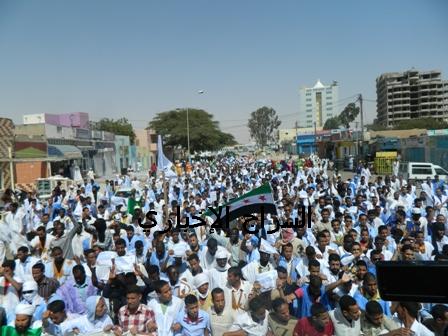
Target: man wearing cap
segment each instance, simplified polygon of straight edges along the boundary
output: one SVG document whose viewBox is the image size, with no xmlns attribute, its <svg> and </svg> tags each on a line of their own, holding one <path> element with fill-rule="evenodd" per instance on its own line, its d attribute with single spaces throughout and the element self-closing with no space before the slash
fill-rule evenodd
<svg viewBox="0 0 448 336">
<path fill-rule="evenodd" d="M 21 304 L 27 304 L 32 305 L 34 309 L 33 318 L 34 321 L 38 321 L 42 319 L 42 315 L 46 310 L 47 306 L 43 297 L 39 296 L 38 291 L 38 287 L 37 283 L 33 280 L 24 282 L 22 289 L 22 299 Z"/>
<path fill-rule="evenodd" d="M 257 273 L 258 274 L 275 270 L 275 266 L 270 262 L 271 255 L 278 254 L 278 251 L 273 247 L 265 240 L 261 238 L 260 251 L 260 261 L 254 261 L 246 265 L 242 270 L 243 275 L 246 280 L 253 284 L 256 280 Z"/>
<path fill-rule="evenodd" d="M 32 324 L 34 309 L 32 305 L 24 303 L 19 303 L 15 309 L 15 320 L 14 325 L 3 326 L 1 332 L 1 336 L 40 336 L 42 332 L 42 328 L 31 328 Z"/>
</svg>

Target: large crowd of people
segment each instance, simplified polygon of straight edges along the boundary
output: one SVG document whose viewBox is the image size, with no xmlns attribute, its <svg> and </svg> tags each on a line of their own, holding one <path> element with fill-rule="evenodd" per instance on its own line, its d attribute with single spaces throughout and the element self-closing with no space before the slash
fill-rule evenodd
<svg viewBox="0 0 448 336">
<path fill-rule="evenodd" d="M 418 185 L 399 176 L 372 176 L 368 167 L 361 167 L 346 180 L 335 172 L 330 161 L 312 155 L 306 160 L 258 160 L 248 157 L 230 157 L 190 163 L 185 168 L 176 164 L 175 175 L 165 181 L 153 170 L 144 182 L 130 174 L 100 183 L 91 178 L 65 188 L 59 183 L 47 200 L 32 192 L 19 201 L 9 189 L 4 193 L 0 202 L 4 209 L 0 224 L 0 317 L 2 336 L 76 335 L 217 335 L 232 336 L 293 335 L 297 336 L 332 335 L 340 336 L 379 335 L 448 335 L 448 305 L 416 302 L 389 302 L 382 299 L 378 290 L 375 263 L 384 260 L 433 260 L 441 262 L 448 260 L 447 185 L 435 175 Z M 251 223 L 254 233 L 243 231 L 244 218 L 240 217 L 231 221 L 228 228 L 211 228 L 212 218 L 206 217 L 206 226 L 184 227 L 179 224 L 194 223 L 208 208 L 222 205 L 266 184 L 271 186 L 276 211 Z M 309 210 L 312 224 L 271 230 L 275 223 L 302 222 L 302 211 Z M 446 286 L 446 279 L 433 279 L 434 286 Z M 145 230 L 147 222 L 158 223 Z"/>
</svg>

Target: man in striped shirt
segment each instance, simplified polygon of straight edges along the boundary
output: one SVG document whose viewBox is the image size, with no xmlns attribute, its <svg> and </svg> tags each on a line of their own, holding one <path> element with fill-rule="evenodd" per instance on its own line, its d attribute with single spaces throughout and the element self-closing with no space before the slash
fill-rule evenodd
<svg viewBox="0 0 448 336">
<path fill-rule="evenodd" d="M 38 285 L 38 294 L 42 297 L 47 301 L 49 297 L 55 293 L 59 287 L 59 282 L 55 279 L 46 277 L 44 273 L 45 271 L 45 267 L 43 263 L 38 263 L 32 266 L 32 275 L 34 280 Z"/>
</svg>

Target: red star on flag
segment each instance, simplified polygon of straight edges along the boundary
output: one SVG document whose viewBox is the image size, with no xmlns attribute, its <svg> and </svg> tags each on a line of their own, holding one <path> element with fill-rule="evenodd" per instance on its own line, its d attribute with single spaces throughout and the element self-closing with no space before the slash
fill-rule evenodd
<svg viewBox="0 0 448 336">
<path fill-rule="evenodd" d="M 249 204 L 250 202 L 251 201 L 247 199 L 243 201 L 245 204 Z"/>
<path fill-rule="evenodd" d="M 266 197 L 263 195 L 258 198 L 262 201 L 266 201 Z"/>
</svg>

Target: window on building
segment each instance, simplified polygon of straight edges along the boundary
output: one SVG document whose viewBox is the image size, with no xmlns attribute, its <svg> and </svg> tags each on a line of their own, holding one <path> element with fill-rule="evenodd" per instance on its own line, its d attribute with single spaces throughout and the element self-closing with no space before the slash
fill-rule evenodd
<svg viewBox="0 0 448 336">
<path fill-rule="evenodd" d="M 306 100 L 307 102 L 311 102 L 313 100 L 311 98 L 307 98 Z"/>
<path fill-rule="evenodd" d="M 306 112 L 312 112 L 312 109 L 306 109 Z"/>
<path fill-rule="evenodd" d="M 313 115 L 309 114 L 305 117 L 310 118 L 312 118 L 312 116 Z"/>
<path fill-rule="evenodd" d="M 327 102 L 327 105 L 332 105 L 332 102 Z"/>
<path fill-rule="evenodd" d="M 306 95 L 307 96 L 311 96 L 311 92 L 307 92 Z"/>
<path fill-rule="evenodd" d="M 312 107 L 312 104 L 306 104 L 306 107 Z"/>
<path fill-rule="evenodd" d="M 326 110 L 328 111 L 332 111 L 332 107 L 327 107 Z"/>
</svg>

